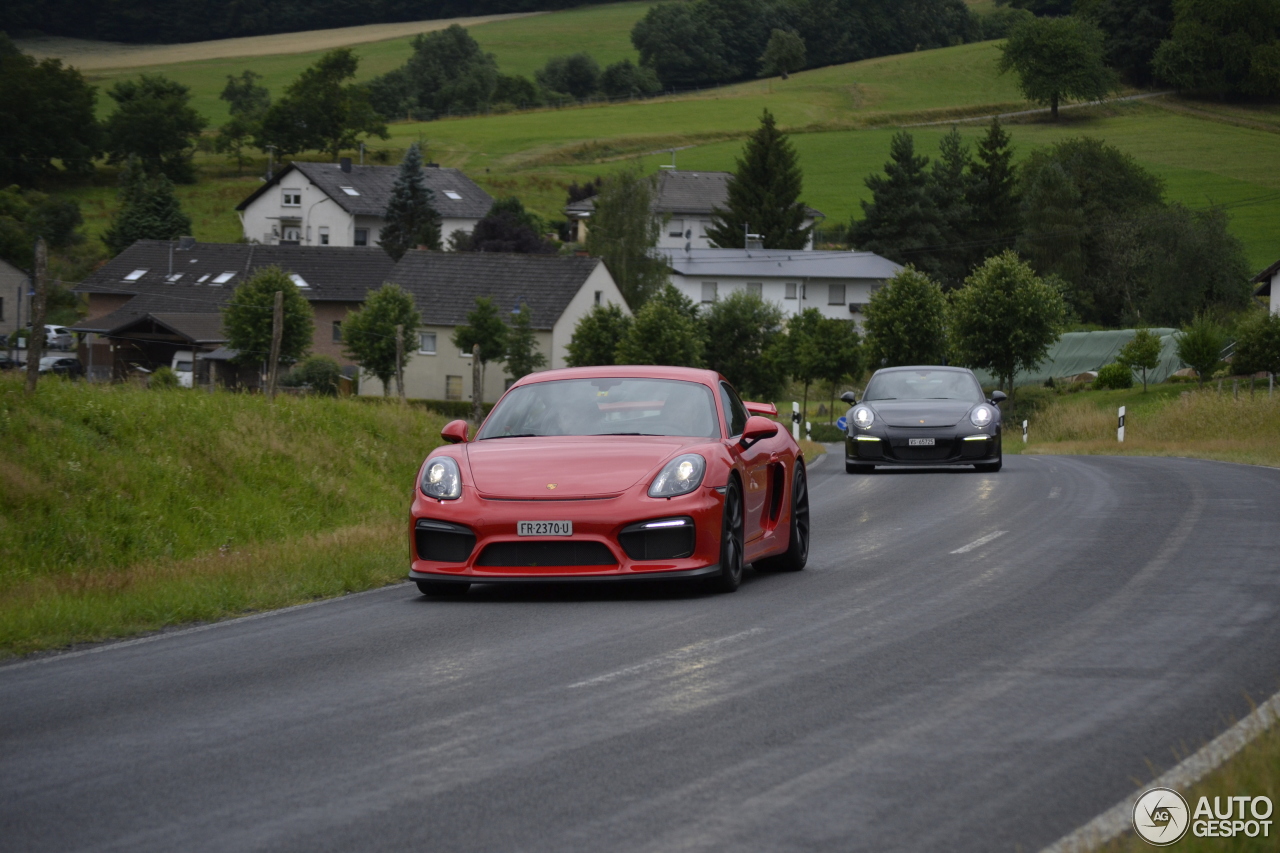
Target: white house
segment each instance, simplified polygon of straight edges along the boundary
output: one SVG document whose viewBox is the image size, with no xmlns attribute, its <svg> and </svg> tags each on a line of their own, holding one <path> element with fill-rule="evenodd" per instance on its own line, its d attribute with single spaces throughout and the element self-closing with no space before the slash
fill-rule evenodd
<svg viewBox="0 0 1280 853">
<path fill-rule="evenodd" d="M 309 246 L 376 246 L 384 223 L 383 219 L 400 166 L 353 165 L 348 157 L 337 163 L 292 162 L 237 206 L 246 241 L 269 245 L 291 244 Z M 456 229 L 470 233 L 490 209 L 493 199 L 459 170 L 429 164 L 423 168 L 424 183 L 433 193 L 432 205 L 442 218 L 441 234 L 445 244 Z"/>
<path fill-rule="evenodd" d="M 19 328 L 31 321 L 30 302 L 31 285 L 28 273 L 0 259 L 0 349 L 3 349 L 3 339 Z"/>
<path fill-rule="evenodd" d="M 728 204 L 728 185 L 733 176 L 727 172 L 707 172 L 663 170 L 658 173 L 656 187 L 650 209 L 662 225 L 658 249 L 683 249 L 687 244 L 693 249 L 711 249 L 707 233 L 715 209 L 725 209 Z M 584 243 L 594 209 L 594 197 L 566 205 L 565 213 L 576 226 L 576 240 Z M 824 217 L 823 213 L 807 207 L 807 215 L 803 224 L 809 227 Z M 806 249 L 812 249 L 812 235 Z"/>
<path fill-rule="evenodd" d="M 787 318 L 809 308 L 818 308 L 826 317 L 855 320 L 861 324 L 863 307 L 870 301 L 871 294 L 903 267 L 871 252 L 741 249 L 693 249 L 662 252 L 669 266 L 671 284 L 696 303 L 711 304 L 737 290 L 748 290 L 781 307 Z"/>
<path fill-rule="evenodd" d="M 1262 271 L 1251 280 L 1258 285 L 1254 292 L 1255 296 L 1268 298 L 1270 314 L 1280 315 L 1280 301 L 1277 297 L 1278 286 L 1280 286 L 1280 261 L 1277 261 Z"/>
<path fill-rule="evenodd" d="M 528 304 L 539 348 L 547 359 L 547 368 L 566 367 L 567 347 L 578 321 L 596 305 L 616 304 L 629 316 L 627 304 L 603 261 L 597 258 L 495 253 L 445 253 L 414 250 L 406 253 L 387 278 L 410 292 L 422 317 L 417 348 L 408 361 L 404 375 L 406 395 L 411 398 L 461 400 L 472 399 L 472 354 L 460 352 L 451 339 L 457 326 L 466 324 L 466 315 L 475 308 L 477 297 L 491 297 L 502 314 L 511 314 Z M 509 384 L 502 362 L 486 365 L 482 400 L 495 402 Z M 361 376 L 361 395 L 382 395 L 382 383 L 372 376 Z"/>
</svg>

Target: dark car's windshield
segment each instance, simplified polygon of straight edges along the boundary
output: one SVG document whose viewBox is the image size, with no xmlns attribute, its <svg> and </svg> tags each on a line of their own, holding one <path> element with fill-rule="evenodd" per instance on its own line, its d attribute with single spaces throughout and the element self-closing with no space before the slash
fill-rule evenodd
<svg viewBox="0 0 1280 853">
<path fill-rule="evenodd" d="M 638 435 L 719 437 L 718 418 L 711 390 L 700 384 L 686 381 L 636 378 L 558 379 L 513 388 L 500 402 L 477 435 L 478 440 L 523 436 L 549 436 Z"/>
<path fill-rule="evenodd" d="M 938 399 L 955 400 L 976 403 L 984 399 L 981 388 L 971 373 L 954 370 L 927 370 L 905 370 L 883 371 L 876 373 L 869 382 L 862 400 L 867 402 L 882 400 L 919 400 Z"/>
</svg>

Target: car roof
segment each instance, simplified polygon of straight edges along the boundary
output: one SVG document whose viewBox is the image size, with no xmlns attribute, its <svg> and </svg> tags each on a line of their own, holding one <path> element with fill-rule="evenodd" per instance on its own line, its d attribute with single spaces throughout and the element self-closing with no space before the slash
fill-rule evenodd
<svg viewBox="0 0 1280 853">
<path fill-rule="evenodd" d="M 649 365 L 615 365 L 590 367 L 566 368 L 536 372 L 526 376 L 514 383 L 512 387 L 533 383 L 569 379 L 614 378 L 641 378 L 679 380 L 694 382 L 714 387 L 723 377 L 716 371 L 693 368 Z"/>
<path fill-rule="evenodd" d="M 874 372 L 879 373 L 913 371 L 920 371 L 924 370 L 933 371 L 940 371 L 961 372 L 971 374 L 974 372 L 967 368 L 950 366 L 936 365 L 914 365 L 910 366 L 897 366 L 881 368 Z"/>
</svg>

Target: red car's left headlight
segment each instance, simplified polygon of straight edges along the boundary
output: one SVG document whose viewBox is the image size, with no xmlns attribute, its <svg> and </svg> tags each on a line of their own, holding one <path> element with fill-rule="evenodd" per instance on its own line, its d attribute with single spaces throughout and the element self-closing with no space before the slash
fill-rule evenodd
<svg viewBox="0 0 1280 853">
<path fill-rule="evenodd" d="M 422 493 L 429 497 L 442 500 L 453 500 L 461 497 L 461 481 L 459 469 L 455 460 L 447 456 L 442 456 L 429 460 L 424 469 L 420 485 Z"/>
</svg>

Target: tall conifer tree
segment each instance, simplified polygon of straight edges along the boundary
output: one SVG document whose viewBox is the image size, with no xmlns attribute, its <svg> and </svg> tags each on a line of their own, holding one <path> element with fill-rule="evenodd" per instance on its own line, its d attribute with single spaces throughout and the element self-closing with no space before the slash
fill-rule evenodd
<svg viewBox="0 0 1280 853">
<path fill-rule="evenodd" d="M 813 226 L 804 226 L 808 208 L 799 200 L 803 178 L 796 153 L 787 136 L 777 129 L 774 116 L 765 108 L 758 130 L 748 140 L 728 188 L 728 210 L 716 210 L 706 234 L 715 245 L 724 248 L 744 248 L 747 231 L 762 235 L 764 249 L 803 249 L 808 243 Z"/>
<path fill-rule="evenodd" d="M 413 143 L 406 153 L 385 214 L 386 225 L 382 229 L 378 244 L 397 262 L 406 251 L 420 244 L 435 250 L 441 249 L 441 218 L 432 205 L 433 192 L 424 184 L 419 144 Z"/>
<path fill-rule="evenodd" d="M 171 240 L 192 233 L 191 219 L 183 212 L 174 191 L 174 185 L 163 173 L 149 179 L 137 158 L 130 158 L 122 171 L 120 193 L 121 207 L 111 225 L 101 238 L 113 255 L 118 254 L 138 240 L 143 239 Z"/>
<path fill-rule="evenodd" d="M 997 118 L 993 118 L 987 133 L 978 143 L 975 159 L 970 168 L 973 181 L 966 187 L 974 219 L 974 239 L 982 241 L 980 258 L 990 257 L 1008 247 L 1000 242 L 1012 240 L 1019 231 L 1019 197 L 1010 136 L 1001 126 Z"/>
<path fill-rule="evenodd" d="M 851 241 L 857 248 L 874 252 L 902 264 L 911 263 L 934 278 L 939 276 L 934 252 L 945 243 L 944 222 L 931 186 L 931 177 L 927 169 L 929 157 L 915 155 L 913 136 L 901 130 L 891 140 L 890 159 L 885 166 L 885 175 L 869 175 L 864 182 L 874 195 L 872 201 L 861 201 L 865 218 L 852 224 L 850 231 Z"/>
</svg>

